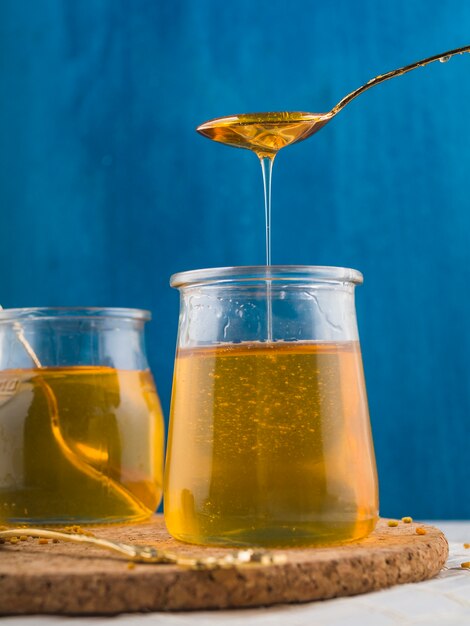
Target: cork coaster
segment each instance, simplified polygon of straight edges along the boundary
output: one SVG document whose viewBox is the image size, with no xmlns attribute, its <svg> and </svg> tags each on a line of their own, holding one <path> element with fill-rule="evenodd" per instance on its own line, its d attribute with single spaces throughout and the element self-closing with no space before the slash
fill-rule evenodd
<svg viewBox="0 0 470 626">
<path fill-rule="evenodd" d="M 266 566 L 251 565 L 228 569 L 194 571 L 171 565 L 151 565 L 137 564 L 130 570 L 125 559 L 95 548 L 67 543 L 39 545 L 37 540 L 0 545 L 0 614 L 116 614 L 124 612 L 136 612 L 236 608 L 302 602 L 359 594 L 399 584 L 425 580 L 437 574 L 445 563 L 448 553 L 448 545 L 443 533 L 432 526 L 419 525 L 427 531 L 422 535 L 415 533 L 418 525 L 399 523 L 398 527 L 389 527 L 386 520 L 381 520 L 376 529 L 367 539 L 352 544 L 323 548 L 278 550 L 287 556 L 286 563 Z M 177 542 L 168 535 L 161 516 L 155 516 L 150 522 L 132 526 L 102 527 L 93 531 L 95 535 L 124 542 L 150 544 L 184 554 L 201 555 L 223 554 L 223 549 L 192 546 Z"/>
</svg>

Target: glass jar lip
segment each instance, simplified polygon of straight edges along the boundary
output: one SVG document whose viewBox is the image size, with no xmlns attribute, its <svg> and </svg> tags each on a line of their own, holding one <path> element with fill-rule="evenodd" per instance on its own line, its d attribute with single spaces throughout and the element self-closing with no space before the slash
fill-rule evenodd
<svg viewBox="0 0 470 626">
<path fill-rule="evenodd" d="M 12 308 L 6 309 L 0 308 L 0 322 L 9 322 L 17 320 L 46 320 L 69 319 L 94 319 L 115 318 L 139 321 L 149 321 L 151 318 L 151 312 L 147 310 L 121 307 L 26 307 L 24 308 Z"/>
<path fill-rule="evenodd" d="M 345 267 L 325 266 L 291 265 L 274 265 L 264 266 L 241 266 L 210 268 L 186 271 L 173 274 L 170 279 L 170 286 L 176 288 L 205 284 L 236 283 L 278 281 L 332 283 L 342 283 L 363 284 L 363 274 L 357 270 Z"/>
</svg>

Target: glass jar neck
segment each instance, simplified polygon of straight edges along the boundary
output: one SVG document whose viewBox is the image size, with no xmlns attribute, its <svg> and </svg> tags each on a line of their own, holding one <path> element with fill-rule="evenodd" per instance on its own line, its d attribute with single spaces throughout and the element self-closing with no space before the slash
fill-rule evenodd
<svg viewBox="0 0 470 626">
<path fill-rule="evenodd" d="M 181 294 L 181 309 L 179 333 L 179 344 L 180 348 L 246 342 L 341 342 L 358 340 L 354 296 L 355 286 L 363 280 L 359 272 L 345 268 L 278 266 L 277 267 L 225 268 L 214 270 L 199 270 L 173 276 L 171 284 L 179 289 Z"/>
<path fill-rule="evenodd" d="M 126 370 L 142 370 L 148 367 L 145 348 L 144 331 L 145 321 L 150 317 L 147 312 L 128 309 L 18 309 L 0 311 L 0 369 L 25 369 L 47 367 L 107 367 Z"/>
<path fill-rule="evenodd" d="M 265 283 L 269 280 L 274 286 L 277 282 L 284 283 L 315 284 L 320 283 L 341 283 L 362 284 L 363 276 L 359 271 L 350 268 L 326 266 L 268 266 L 248 266 L 199 269 L 174 274 L 170 280 L 170 286 L 181 289 L 197 285 L 228 285 Z"/>
</svg>

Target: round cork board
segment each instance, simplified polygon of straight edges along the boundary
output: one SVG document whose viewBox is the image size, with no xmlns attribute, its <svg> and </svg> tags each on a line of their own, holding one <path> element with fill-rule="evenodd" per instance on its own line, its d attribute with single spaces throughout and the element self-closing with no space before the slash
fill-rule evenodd
<svg viewBox="0 0 470 626">
<path fill-rule="evenodd" d="M 357 543 L 323 548 L 278 550 L 287 556 L 287 561 L 280 565 L 251 565 L 228 569 L 194 571 L 171 565 L 151 565 L 137 564 L 130 570 L 126 559 L 96 548 L 66 543 L 39 545 L 36 538 L 13 545 L 0 545 L 0 614 L 115 614 L 123 612 L 136 612 L 231 608 L 265 606 L 281 603 L 304 602 L 363 593 L 399 584 L 425 580 L 437 574 L 445 563 L 448 553 L 448 545 L 443 533 L 432 526 L 418 525 L 427 531 L 422 536 L 416 533 L 417 524 L 400 524 L 396 527 L 389 527 L 386 520 L 381 520 L 372 535 Z M 132 526 L 112 526 L 95 529 L 93 534 L 124 542 L 150 544 L 187 554 L 214 555 L 224 553 L 223 549 L 192 546 L 177 542 L 168 535 L 161 516 L 155 516 L 150 522 Z"/>
</svg>

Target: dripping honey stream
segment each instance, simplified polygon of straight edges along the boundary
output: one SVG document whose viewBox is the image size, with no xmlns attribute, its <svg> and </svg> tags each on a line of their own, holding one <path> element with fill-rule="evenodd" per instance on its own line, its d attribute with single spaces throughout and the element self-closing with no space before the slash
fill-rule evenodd
<svg viewBox="0 0 470 626">
<path fill-rule="evenodd" d="M 454 56 L 470 52 L 470 44 L 425 58 L 421 60 L 377 76 L 345 96 L 329 111 L 321 113 L 303 112 L 265 112 L 234 115 L 221 117 L 210 120 L 198 126 L 197 132 L 212 140 L 229 146 L 251 150 L 259 157 L 261 163 L 264 189 L 266 257 L 266 264 L 268 269 L 272 262 L 271 247 L 271 200 L 272 172 L 274 160 L 279 150 L 289 145 L 303 141 L 319 131 L 353 100 L 366 91 L 386 81 L 437 61 L 444 63 Z M 271 280 L 266 281 L 267 321 L 267 341 L 273 341 L 271 292 Z"/>
</svg>

